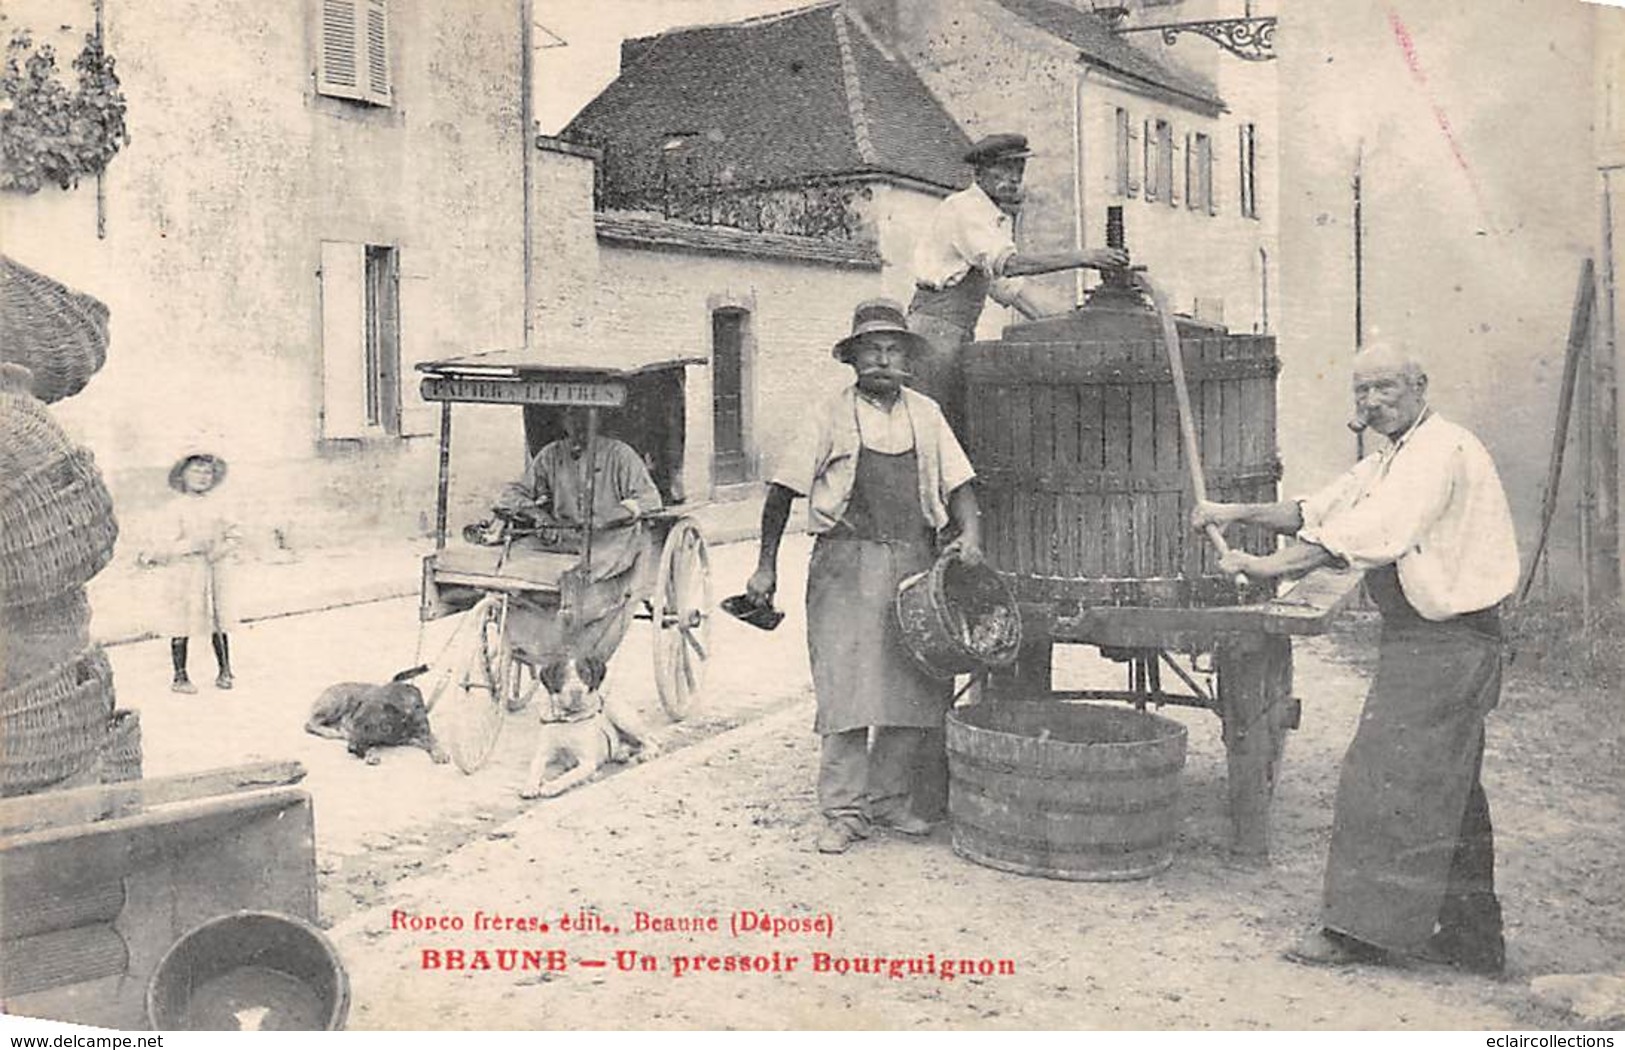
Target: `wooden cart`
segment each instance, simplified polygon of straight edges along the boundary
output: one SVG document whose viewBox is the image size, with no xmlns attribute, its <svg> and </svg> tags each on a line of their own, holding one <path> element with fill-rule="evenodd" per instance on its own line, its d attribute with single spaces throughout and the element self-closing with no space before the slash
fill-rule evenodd
<svg viewBox="0 0 1625 1050">
<path fill-rule="evenodd" d="M 425 621 L 464 612 L 468 640 L 428 692 L 431 708 L 447 696 L 455 710 L 440 712 L 454 761 L 467 773 L 483 766 L 494 749 L 506 711 L 521 710 L 537 690 L 535 671 L 521 657 L 511 626 L 525 614 L 556 616 L 571 600 L 571 579 L 591 573 L 594 530 L 590 506 L 584 529 L 547 530 L 540 550 L 512 544 L 480 546 L 447 535 L 453 405 L 461 402 L 522 409 L 528 456 L 564 435 L 563 412 L 574 405 L 589 409 L 589 443 L 603 435 L 623 440 L 642 455 L 667 509 L 639 518 L 648 546 L 634 590 L 640 607 L 632 616 L 652 622 L 655 681 L 661 702 L 669 716 L 679 720 L 691 710 L 703 687 L 712 601 L 707 544 L 697 521 L 683 509 L 684 369 L 704 359 L 677 360 L 630 370 L 539 365 L 513 353 L 496 352 L 422 364 L 422 397 L 441 404 L 435 553 L 425 558 L 420 616 Z"/>
</svg>

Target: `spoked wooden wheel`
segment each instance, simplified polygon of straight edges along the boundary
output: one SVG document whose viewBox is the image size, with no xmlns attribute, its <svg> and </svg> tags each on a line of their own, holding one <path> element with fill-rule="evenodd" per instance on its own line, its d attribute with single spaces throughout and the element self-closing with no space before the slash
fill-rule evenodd
<svg viewBox="0 0 1625 1050">
<path fill-rule="evenodd" d="M 681 720 L 691 710 L 702 689 L 709 652 L 709 629 L 712 603 L 708 551 L 702 534 L 693 518 L 681 518 L 671 527 L 662 550 L 654 591 L 651 600 L 654 635 L 654 667 L 659 698 L 672 720 Z"/>
<path fill-rule="evenodd" d="M 510 661 L 504 638 L 506 604 L 500 597 L 487 597 L 469 613 L 473 630 L 460 671 L 452 681 L 447 742 L 453 761 L 463 773 L 470 774 L 485 766 L 495 749 L 505 716 L 502 689 L 508 678 L 507 665 Z"/>
</svg>

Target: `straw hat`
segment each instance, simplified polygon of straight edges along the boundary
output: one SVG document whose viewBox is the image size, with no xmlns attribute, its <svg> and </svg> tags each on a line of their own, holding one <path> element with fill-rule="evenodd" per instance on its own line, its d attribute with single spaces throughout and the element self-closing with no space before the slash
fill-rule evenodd
<svg viewBox="0 0 1625 1050">
<path fill-rule="evenodd" d="M 177 492 L 186 492 L 183 474 L 188 465 L 194 461 L 203 462 L 211 467 L 213 474 L 209 487 L 205 492 L 210 491 L 222 483 L 227 473 L 227 464 L 223 459 L 211 453 L 203 452 L 192 452 L 182 457 L 171 467 L 168 477 L 168 485 Z"/>
<path fill-rule="evenodd" d="M 832 351 L 833 356 L 843 362 L 848 362 L 852 351 L 863 337 L 872 334 L 886 333 L 901 336 L 910 353 L 930 350 L 930 344 L 925 338 L 909 330 L 903 308 L 896 300 L 884 298 L 863 301 L 855 308 L 851 334 L 836 344 Z"/>
</svg>

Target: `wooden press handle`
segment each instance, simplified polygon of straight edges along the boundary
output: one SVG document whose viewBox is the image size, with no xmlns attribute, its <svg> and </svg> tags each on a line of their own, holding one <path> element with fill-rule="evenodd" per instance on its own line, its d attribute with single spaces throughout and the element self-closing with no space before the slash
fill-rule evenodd
<svg viewBox="0 0 1625 1050">
<path fill-rule="evenodd" d="M 1174 387 L 1186 461 L 1190 472 L 1194 499 L 1199 502 L 1207 502 L 1207 492 L 1188 388 L 1183 368 L 1183 356 L 1176 323 L 1164 292 L 1141 270 L 1134 275 L 1151 298 L 1160 322 Z M 1230 549 L 1221 529 L 1214 523 L 1208 523 L 1204 531 L 1222 558 Z M 1247 585 L 1247 575 L 1238 573 L 1234 579 L 1238 588 Z"/>
</svg>

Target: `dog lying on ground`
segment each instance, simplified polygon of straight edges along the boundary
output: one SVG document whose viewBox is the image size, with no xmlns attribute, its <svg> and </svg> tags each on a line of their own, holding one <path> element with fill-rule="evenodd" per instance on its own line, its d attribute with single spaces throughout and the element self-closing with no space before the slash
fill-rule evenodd
<svg viewBox="0 0 1625 1050">
<path fill-rule="evenodd" d="M 435 763 L 446 763 L 450 758 L 434 738 L 422 692 L 409 680 L 429 670 L 426 664 L 397 673 L 389 683 L 381 685 L 356 682 L 339 683 L 325 689 L 314 705 L 305 726 L 307 732 L 321 737 L 346 740 L 350 752 L 371 765 L 379 764 L 378 748 L 393 746 L 419 747 L 428 752 Z"/>
<path fill-rule="evenodd" d="M 554 797 L 587 780 L 608 762 L 624 762 L 633 756 L 626 744 L 636 745 L 635 760 L 642 761 L 658 756 L 660 750 L 635 710 L 616 699 L 601 687 L 608 667 L 597 657 L 566 657 L 544 665 L 536 672 L 547 695 L 542 704 L 542 726 L 537 748 L 520 794 L 522 798 Z"/>
</svg>

